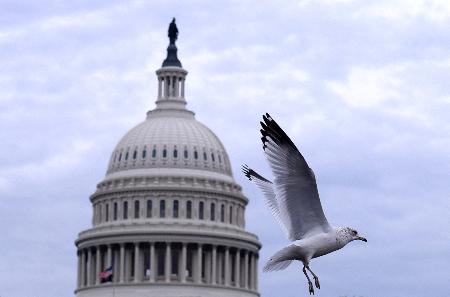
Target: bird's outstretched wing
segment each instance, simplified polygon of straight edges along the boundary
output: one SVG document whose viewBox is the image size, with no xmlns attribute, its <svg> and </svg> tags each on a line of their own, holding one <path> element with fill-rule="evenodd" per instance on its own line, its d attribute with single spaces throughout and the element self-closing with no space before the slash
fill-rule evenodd
<svg viewBox="0 0 450 297">
<path fill-rule="evenodd" d="M 269 209 L 277 222 L 286 235 L 289 237 L 289 233 L 284 223 L 281 218 L 280 213 L 273 186 L 272 182 L 271 182 L 250 168 L 246 165 L 242 166 L 242 170 L 245 175 L 249 180 L 254 182 L 261 191 L 263 192 L 266 204 Z"/>
<path fill-rule="evenodd" d="M 279 208 L 279 214 L 286 227 L 291 241 L 300 239 L 307 235 L 319 232 L 327 232 L 331 228 L 324 214 L 321 204 L 314 174 L 301 154 L 295 145 L 287 135 L 271 117 L 268 113 L 263 118 L 261 133 L 264 151 L 269 164 L 275 177 L 274 182 L 277 204 Z"/>
</svg>

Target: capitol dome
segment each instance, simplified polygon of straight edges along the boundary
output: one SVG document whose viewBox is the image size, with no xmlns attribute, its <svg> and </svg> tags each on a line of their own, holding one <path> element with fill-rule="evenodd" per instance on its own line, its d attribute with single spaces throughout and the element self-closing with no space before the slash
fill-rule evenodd
<svg viewBox="0 0 450 297">
<path fill-rule="evenodd" d="M 158 80 L 158 91 L 155 108 L 147 113 L 146 119 L 126 133 L 115 147 L 110 157 L 105 178 L 97 184 L 96 190 L 90 197 L 92 208 L 92 227 L 80 232 L 75 242 L 77 249 L 77 286 L 75 292 L 77 297 L 192 297 L 258 297 L 258 263 L 260 244 L 256 235 L 245 230 L 245 211 L 248 201 L 233 177 L 230 162 L 225 149 L 218 137 L 207 127 L 195 119 L 194 113 L 186 108 L 185 91 L 185 80 L 187 73 L 178 59 L 175 43 L 178 31 L 173 20 L 169 28 L 170 43 L 167 49 L 167 57 L 156 73 Z"/>
<path fill-rule="evenodd" d="M 140 169 L 163 168 L 180 168 L 204 171 L 210 171 L 231 176 L 231 168 L 228 156 L 220 140 L 210 129 L 196 120 L 193 113 L 187 110 L 167 110 L 163 108 L 148 112 L 146 120 L 130 130 L 118 143 L 111 156 L 107 172 L 109 178 L 119 175 L 131 175 Z"/>
</svg>

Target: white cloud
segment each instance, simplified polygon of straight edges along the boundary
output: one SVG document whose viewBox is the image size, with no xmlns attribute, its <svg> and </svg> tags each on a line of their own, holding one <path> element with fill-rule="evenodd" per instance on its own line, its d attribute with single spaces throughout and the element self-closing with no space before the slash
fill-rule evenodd
<svg viewBox="0 0 450 297">
<path fill-rule="evenodd" d="M 400 64 L 376 68 L 369 68 L 357 66 L 352 68 L 351 69 L 345 82 L 331 81 L 327 82 L 326 86 L 342 98 L 344 102 L 353 107 L 357 107 L 370 108 L 381 104 L 385 102 L 403 98 L 402 94 L 400 92 L 399 87 L 402 83 L 402 74 L 406 67 L 406 65 Z"/>
</svg>

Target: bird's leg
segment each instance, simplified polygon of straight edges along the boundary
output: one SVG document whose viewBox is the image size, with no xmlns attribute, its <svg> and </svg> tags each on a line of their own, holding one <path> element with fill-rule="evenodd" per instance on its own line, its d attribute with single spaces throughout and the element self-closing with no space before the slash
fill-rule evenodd
<svg viewBox="0 0 450 297">
<path fill-rule="evenodd" d="M 308 281 L 309 288 L 309 292 L 310 296 L 311 294 L 314 295 L 314 290 L 313 285 L 306 271 L 305 265 L 303 268 L 303 271 Z"/>
<path fill-rule="evenodd" d="M 309 267 L 309 265 L 307 266 L 306 267 L 311 274 L 312 274 L 315 281 L 315 286 L 319 289 L 320 289 L 320 285 L 319 280 L 317 276 Z"/>
</svg>

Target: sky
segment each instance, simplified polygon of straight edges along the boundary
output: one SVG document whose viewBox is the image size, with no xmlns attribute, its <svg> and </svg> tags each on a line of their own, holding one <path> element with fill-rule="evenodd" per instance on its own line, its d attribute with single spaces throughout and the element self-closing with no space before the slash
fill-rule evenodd
<svg viewBox="0 0 450 297">
<path fill-rule="evenodd" d="M 448 297 L 450 293 L 450 86 L 450 2 L 443 0 L 404 0 L 354 1 L 350 0 L 258 1 L 117 1 L 113 0 L 45 1 L 26 1 L 0 0 L 0 168 L 0 297 L 54 297 L 73 296 L 76 280 L 76 251 L 74 241 L 79 231 L 90 228 L 92 211 L 89 196 L 104 176 L 110 155 L 117 142 L 132 127 L 144 120 L 146 111 L 153 108 L 157 93 L 156 71 L 166 55 L 168 23 L 175 17 L 179 28 L 178 53 L 184 68 L 188 70 L 186 89 L 188 108 L 196 112 L 196 118 L 209 127 L 220 137 L 230 156 L 235 178 L 250 201 L 246 211 L 247 229 L 258 235 L 263 246 L 260 252 L 260 269 L 269 256 L 289 243 L 264 205 L 262 195 L 238 170 L 244 162 L 267 177 L 273 178 L 263 155 L 259 138 L 259 119 L 268 111 L 295 142 L 315 173 L 324 210 L 329 221 L 336 226 L 351 226 L 368 239 L 368 243 L 353 242 L 338 252 L 313 260 L 310 267 L 320 278 L 322 287 L 315 295 L 326 297 Z M 307 284 L 298 262 L 283 271 L 259 275 L 259 286 L 262 297 L 307 296 Z"/>
</svg>

